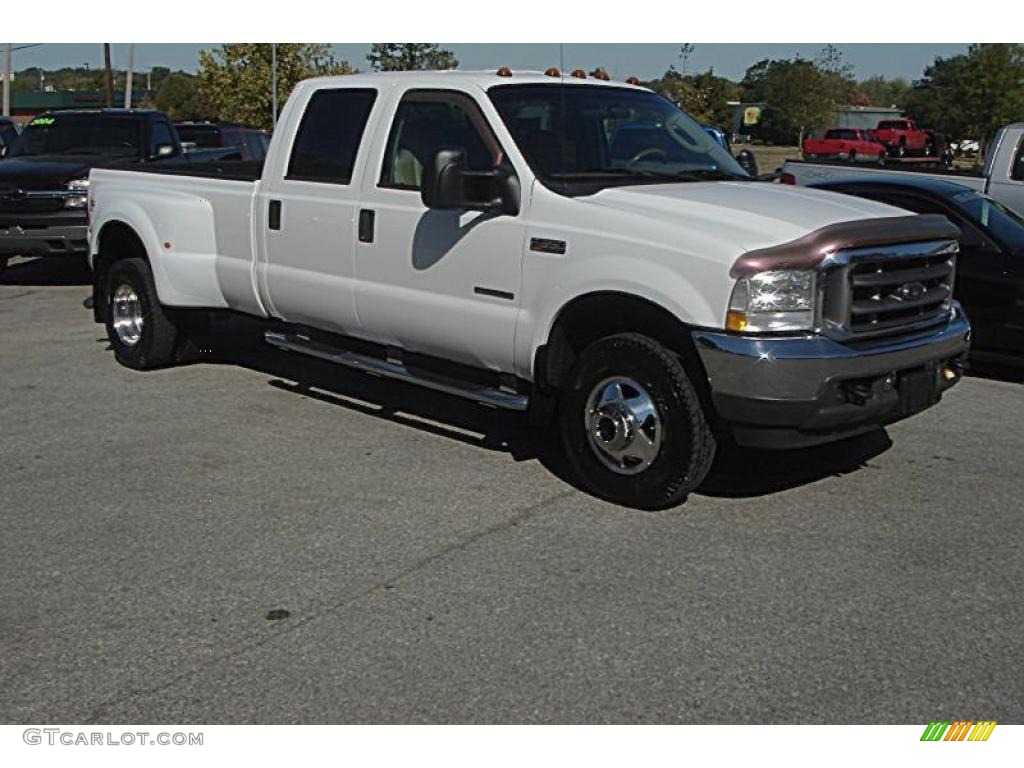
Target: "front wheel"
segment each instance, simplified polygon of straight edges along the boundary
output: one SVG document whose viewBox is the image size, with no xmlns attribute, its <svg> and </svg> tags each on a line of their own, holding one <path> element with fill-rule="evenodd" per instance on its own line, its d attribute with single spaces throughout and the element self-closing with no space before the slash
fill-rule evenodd
<svg viewBox="0 0 1024 768">
<path fill-rule="evenodd" d="M 146 261 L 137 257 L 115 262 L 108 271 L 104 285 L 105 321 L 108 337 L 118 362 L 130 368 L 142 370 L 164 366 L 174 361 L 178 338 L 178 331 L 160 304 L 152 274 Z"/>
<path fill-rule="evenodd" d="M 676 505 L 701 483 L 711 467 L 717 445 L 698 397 L 680 359 L 655 340 L 636 333 L 622 333 L 595 341 L 582 352 L 559 399 L 560 429 L 567 457 L 581 483 L 596 495 L 626 506 L 656 510 Z"/>
</svg>

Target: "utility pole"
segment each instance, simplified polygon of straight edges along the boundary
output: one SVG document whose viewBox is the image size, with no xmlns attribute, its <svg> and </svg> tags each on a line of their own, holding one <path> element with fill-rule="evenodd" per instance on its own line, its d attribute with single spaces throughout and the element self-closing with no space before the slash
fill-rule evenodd
<svg viewBox="0 0 1024 768">
<path fill-rule="evenodd" d="M 6 117 L 10 117 L 10 96 L 12 72 L 12 43 L 6 43 L 4 49 L 3 89 L 2 104 L 2 114 Z"/>
<path fill-rule="evenodd" d="M 105 91 L 105 101 L 108 108 L 113 107 L 113 90 L 112 77 L 111 60 L 110 43 L 103 44 L 104 52 L 105 76 L 104 75 Z"/>
<path fill-rule="evenodd" d="M 133 67 L 134 44 L 128 44 L 127 59 L 127 70 L 125 92 L 124 107 L 129 110 L 132 106 Z"/>
<path fill-rule="evenodd" d="M 278 113 L 277 102 L 277 73 L 276 50 L 276 43 L 271 43 L 271 89 L 272 111 L 272 126 L 275 130 Z"/>
</svg>

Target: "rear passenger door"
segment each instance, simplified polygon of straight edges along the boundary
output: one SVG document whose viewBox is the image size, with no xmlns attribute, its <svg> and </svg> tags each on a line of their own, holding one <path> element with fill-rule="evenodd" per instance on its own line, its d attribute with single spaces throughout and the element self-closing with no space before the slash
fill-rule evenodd
<svg viewBox="0 0 1024 768">
<path fill-rule="evenodd" d="M 378 95 L 374 88 L 325 88 L 314 91 L 305 106 L 282 166 L 267 169 L 256 221 L 265 244 L 264 294 L 272 314 L 284 319 L 350 335 L 358 329 L 355 307 L 353 249 L 355 241 L 355 222 L 359 193 L 357 180 L 367 155 L 364 145 Z"/>
</svg>

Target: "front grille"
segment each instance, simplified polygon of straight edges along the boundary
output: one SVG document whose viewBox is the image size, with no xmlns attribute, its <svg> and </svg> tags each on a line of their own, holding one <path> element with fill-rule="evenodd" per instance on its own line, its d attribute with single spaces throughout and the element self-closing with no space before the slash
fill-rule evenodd
<svg viewBox="0 0 1024 768">
<path fill-rule="evenodd" d="M 31 213 L 41 213 L 59 211 L 64 208 L 64 199 L 60 197 L 5 197 L 0 194 L 0 213 L 12 213 L 16 214 Z"/>
<path fill-rule="evenodd" d="M 928 329 L 949 319 L 955 270 L 956 241 L 933 241 L 837 252 L 824 266 L 822 284 L 822 323 L 824 332 L 839 340 L 857 343 L 880 343 Z"/>
</svg>

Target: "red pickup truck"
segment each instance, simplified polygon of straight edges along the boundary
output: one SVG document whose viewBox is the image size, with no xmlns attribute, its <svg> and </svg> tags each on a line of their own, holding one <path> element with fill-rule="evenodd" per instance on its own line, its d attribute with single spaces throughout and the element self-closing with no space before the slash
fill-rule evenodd
<svg viewBox="0 0 1024 768">
<path fill-rule="evenodd" d="M 885 145 L 893 156 L 902 157 L 909 153 L 919 154 L 923 156 L 932 156 L 935 150 L 932 132 L 919 129 L 913 120 L 907 118 L 880 120 L 874 132 L 879 141 Z"/>
<path fill-rule="evenodd" d="M 808 137 L 803 141 L 802 154 L 806 160 L 827 159 L 838 159 L 853 162 L 873 162 L 884 163 L 887 155 L 887 148 L 876 139 L 873 131 L 850 128 L 834 128 L 826 131 L 824 137 L 819 139 Z"/>
</svg>

